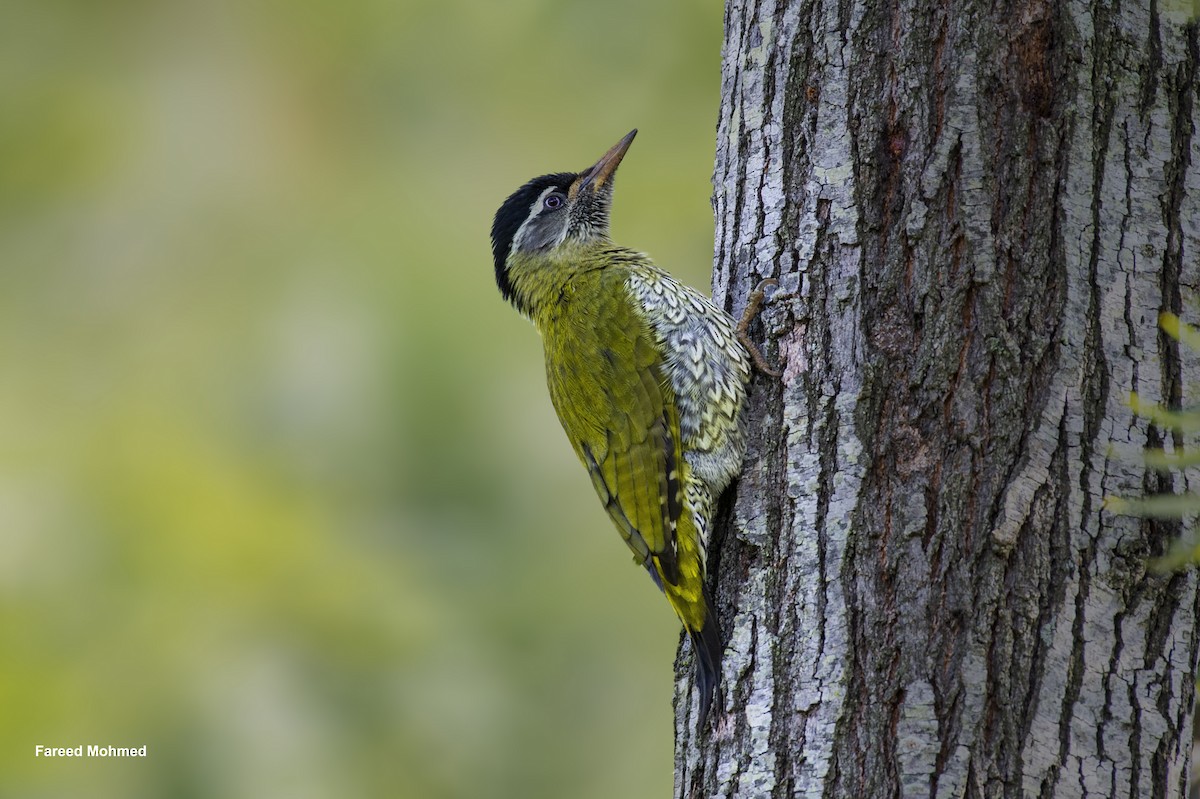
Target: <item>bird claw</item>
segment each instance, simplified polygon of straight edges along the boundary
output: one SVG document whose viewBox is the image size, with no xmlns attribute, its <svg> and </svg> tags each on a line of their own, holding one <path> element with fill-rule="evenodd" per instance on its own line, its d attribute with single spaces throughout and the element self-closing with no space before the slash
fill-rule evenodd
<svg viewBox="0 0 1200 799">
<path fill-rule="evenodd" d="M 768 364 L 757 345 L 750 338 L 748 332 L 749 325 L 758 314 L 766 299 L 764 288 L 780 285 L 776 278 L 767 278 L 760 281 L 750 293 L 740 321 L 736 328 L 736 335 L 739 341 L 746 349 L 758 370 L 773 377 L 781 377 L 783 373 Z"/>
</svg>

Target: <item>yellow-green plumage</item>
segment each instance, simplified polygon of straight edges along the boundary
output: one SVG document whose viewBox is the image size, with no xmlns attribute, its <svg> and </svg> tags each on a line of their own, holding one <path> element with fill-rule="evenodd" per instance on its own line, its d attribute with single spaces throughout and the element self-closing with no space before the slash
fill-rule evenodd
<svg viewBox="0 0 1200 799">
<path fill-rule="evenodd" d="M 612 173 L 632 138 L 632 133 L 588 171 L 543 176 L 523 186 L 502 206 L 493 229 L 493 245 L 500 291 L 534 322 L 543 339 L 550 397 L 573 449 L 588 469 L 597 493 L 637 562 L 647 568 L 688 630 L 696 650 L 701 716 L 705 715 L 719 671 L 721 637 L 705 585 L 705 555 L 708 522 L 716 497 L 737 473 L 745 450 L 741 416 L 750 365 L 729 317 L 697 293 L 674 280 L 642 254 L 611 244 L 606 233 Z"/>
</svg>

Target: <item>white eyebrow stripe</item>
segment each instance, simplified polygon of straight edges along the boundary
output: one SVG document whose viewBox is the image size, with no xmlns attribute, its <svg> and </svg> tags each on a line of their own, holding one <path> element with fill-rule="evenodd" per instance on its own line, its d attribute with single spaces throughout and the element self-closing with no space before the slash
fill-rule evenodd
<svg viewBox="0 0 1200 799">
<path fill-rule="evenodd" d="M 545 198 L 550 194 L 558 191 L 558 187 L 552 185 L 546 188 L 532 204 L 530 208 L 530 213 L 527 218 L 527 221 L 535 215 L 535 211 L 541 206 Z"/>
<path fill-rule="evenodd" d="M 561 191 L 557 186 L 552 185 L 544 189 L 534 202 L 530 205 L 529 212 L 526 218 L 514 234 L 510 248 L 510 252 L 516 252 L 522 249 L 521 245 L 528 225 L 533 219 L 537 217 L 537 213 L 546 197 L 550 194 Z M 563 235 L 559 239 L 559 244 L 565 236 L 566 229 L 564 225 Z"/>
</svg>

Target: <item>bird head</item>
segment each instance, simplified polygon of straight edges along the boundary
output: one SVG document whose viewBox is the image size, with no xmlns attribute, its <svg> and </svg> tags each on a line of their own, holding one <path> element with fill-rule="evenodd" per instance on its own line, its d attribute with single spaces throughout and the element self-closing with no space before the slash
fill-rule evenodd
<svg viewBox="0 0 1200 799">
<path fill-rule="evenodd" d="M 591 240 L 607 241 L 614 174 L 637 132 L 635 128 L 608 150 L 594 165 L 578 173 L 565 172 L 545 175 L 532 179 L 507 198 L 496 214 L 491 233 L 497 284 L 505 299 L 514 300 L 514 290 L 509 277 L 509 259 L 516 254 L 546 254 L 568 243 L 584 243 Z"/>
</svg>

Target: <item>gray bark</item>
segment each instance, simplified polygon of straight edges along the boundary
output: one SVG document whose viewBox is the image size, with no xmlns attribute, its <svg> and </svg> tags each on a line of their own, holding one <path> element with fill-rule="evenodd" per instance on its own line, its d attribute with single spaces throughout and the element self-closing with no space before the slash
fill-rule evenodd
<svg viewBox="0 0 1200 799">
<path fill-rule="evenodd" d="M 1198 376 L 1194 359 L 1157 328 L 1157 316 L 1196 291 L 1200 245 L 1200 159 L 1197 22 L 1159 2 L 1049 2 L 935 4 L 909 2 L 728 0 L 715 182 L 717 234 L 714 296 L 736 315 L 761 277 L 779 277 L 783 291 L 751 329 L 784 372 L 781 380 L 758 374 L 752 387 L 752 443 L 741 479 L 727 495 L 710 562 L 727 646 L 713 724 L 698 734 L 685 645 L 676 690 L 676 797 L 1161 797 L 1182 795 L 1186 781 L 1198 645 L 1196 575 L 1152 573 L 1146 563 L 1183 532 L 1179 524 L 1113 516 L 1101 507 L 1104 496 L 1187 490 L 1184 476 L 1147 473 L 1139 456 L 1144 447 L 1183 447 L 1181 437 L 1133 417 L 1126 403 L 1130 390 L 1151 401 L 1179 403 Z"/>
</svg>

